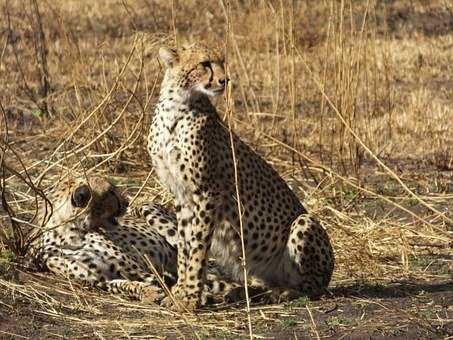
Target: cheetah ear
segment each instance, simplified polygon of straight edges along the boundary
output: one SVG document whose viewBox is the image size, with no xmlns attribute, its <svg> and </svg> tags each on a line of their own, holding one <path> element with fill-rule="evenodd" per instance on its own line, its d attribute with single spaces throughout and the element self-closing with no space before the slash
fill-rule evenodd
<svg viewBox="0 0 453 340">
<path fill-rule="evenodd" d="M 174 65 L 172 64 L 178 60 L 178 55 L 176 50 L 166 47 L 161 47 L 159 50 L 159 55 L 160 59 L 164 62 L 167 67 Z"/>
</svg>

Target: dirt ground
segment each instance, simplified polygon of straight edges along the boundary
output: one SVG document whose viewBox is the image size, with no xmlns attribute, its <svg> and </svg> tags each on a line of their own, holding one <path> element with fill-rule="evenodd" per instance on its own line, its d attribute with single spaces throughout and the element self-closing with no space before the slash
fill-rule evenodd
<svg viewBox="0 0 453 340">
<path fill-rule="evenodd" d="M 180 339 L 230 339 L 243 338 L 272 339 L 453 339 L 453 24 L 453 5 L 444 0 L 332 1 L 229 1 L 67 0 L 19 2 L 0 0 L 0 133 L 1 192 L 0 223 L 0 339 Z M 228 41 L 228 62 L 234 100 L 232 125 L 237 134 L 264 156 L 293 187 L 309 210 L 320 219 L 330 235 L 336 255 L 336 266 L 329 294 L 314 302 L 304 298 L 276 305 L 252 303 L 249 323 L 245 303 L 208 305 L 195 314 L 178 314 L 159 307 L 118 297 L 28 268 L 23 256 L 27 233 L 34 223 L 36 191 L 51 192 L 55 182 L 77 173 L 104 175 L 132 196 L 140 189 L 142 200 L 153 199 L 172 207 L 172 198 L 157 182 L 154 176 L 141 188 L 151 168 L 143 145 L 161 78 L 161 69 L 155 55 L 159 45 L 198 40 L 210 42 Z M 226 120 L 226 108 L 221 98 L 216 104 Z M 45 48 L 39 34 L 39 19 L 43 27 Z M 22 223 L 12 223 L 11 215 Z"/>
<path fill-rule="evenodd" d="M 167 339 L 192 338 L 220 338 L 231 339 L 248 337 L 247 319 L 243 304 L 229 305 L 217 305 L 206 307 L 195 315 L 182 317 L 157 307 L 109 297 L 97 292 L 75 290 L 49 276 L 26 273 L 18 273 L 19 282 L 35 282 L 26 288 L 9 285 L 7 289 L 2 288 L 0 309 L 1 339 L 28 338 L 32 339 L 57 338 L 81 339 L 88 338 L 158 338 Z M 253 333 L 256 338 L 275 339 L 291 338 L 300 339 L 310 338 L 337 339 L 447 339 L 453 335 L 453 281 L 440 277 L 428 270 L 433 277 L 431 281 L 412 279 L 396 282 L 342 284 L 331 288 L 331 295 L 316 302 L 301 298 L 288 303 L 277 305 L 252 305 Z"/>
</svg>

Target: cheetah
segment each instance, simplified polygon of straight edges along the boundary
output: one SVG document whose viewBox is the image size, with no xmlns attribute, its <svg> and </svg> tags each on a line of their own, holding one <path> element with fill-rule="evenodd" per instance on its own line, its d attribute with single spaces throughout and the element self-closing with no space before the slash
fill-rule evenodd
<svg viewBox="0 0 453 340">
<path fill-rule="evenodd" d="M 35 264 L 42 269 L 47 269 L 56 274 L 61 275 L 78 282 L 98 287 L 113 293 L 123 294 L 132 298 L 154 302 L 159 300 L 165 295 L 155 276 L 149 269 L 151 263 L 159 274 L 163 275 L 169 285 L 175 279 L 177 254 L 175 217 L 157 204 L 144 205 L 140 211 L 143 218 L 134 214 L 126 213 L 128 202 L 116 187 L 103 178 L 94 177 L 89 179 L 68 180 L 60 184 L 55 193 L 49 196 L 53 208 L 51 215 L 33 246 L 31 251 Z M 41 205 L 39 214 L 43 219 L 45 207 Z"/>
<path fill-rule="evenodd" d="M 94 177 L 88 180 L 82 178 L 63 182 L 50 197 L 53 207 L 52 214 L 31 250 L 33 261 L 39 269 L 47 269 L 56 274 L 64 276 L 81 283 L 92 285 L 116 294 L 123 294 L 136 299 L 156 302 L 165 297 L 161 285 L 148 268 L 152 265 L 164 279 L 164 283 L 171 286 L 176 280 L 177 238 L 176 215 L 157 203 L 143 204 L 134 209 L 127 209 L 128 202 L 115 186 L 103 178 Z M 238 285 L 223 279 L 221 271 L 211 262 L 204 291 L 203 300 L 217 302 L 226 291 L 239 287 Z M 45 214 L 45 206 L 41 206 L 39 215 L 41 221 Z"/>
<path fill-rule="evenodd" d="M 171 288 L 177 302 L 175 309 L 194 310 L 200 307 L 206 272 L 206 264 L 208 256 L 214 257 L 219 266 L 237 282 L 244 283 L 240 226 L 242 221 L 248 278 L 258 287 L 270 288 L 282 296 L 302 293 L 311 296 L 321 295 L 329 284 L 334 268 L 334 255 L 328 235 L 318 221 L 307 212 L 296 195 L 274 169 L 235 134 L 233 138 L 238 181 L 236 181 L 230 133 L 223 123 L 210 99 L 223 94 L 228 81 L 224 68 L 224 59 L 219 50 L 197 43 L 190 46 L 174 49 L 165 46 L 160 48 L 158 55 L 166 68 L 148 137 L 148 152 L 159 180 L 174 196 L 178 230 L 177 283 Z M 237 184 L 242 216 L 239 216 L 236 185 Z M 167 297 L 162 303 L 172 307 L 172 303 Z"/>
</svg>

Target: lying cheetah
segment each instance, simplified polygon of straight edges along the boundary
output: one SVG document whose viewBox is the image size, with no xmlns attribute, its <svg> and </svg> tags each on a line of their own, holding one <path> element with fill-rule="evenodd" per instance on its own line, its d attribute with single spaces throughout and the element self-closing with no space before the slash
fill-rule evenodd
<svg viewBox="0 0 453 340">
<path fill-rule="evenodd" d="M 65 181 L 50 198 L 53 206 L 53 212 L 45 227 L 44 231 L 33 246 L 32 253 L 38 265 L 46 268 L 54 273 L 62 275 L 79 282 L 99 287 L 114 293 L 121 293 L 137 299 L 157 300 L 163 297 L 163 291 L 149 268 L 148 260 L 160 274 L 167 273 L 166 277 L 171 279 L 176 273 L 176 235 L 175 218 L 158 205 L 148 205 L 141 208 L 146 214 L 146 219 L 130 215 L 124 216 L 128 204 L 126 200 L 112 184 L 100 178 Z M 40 215 L 44 216 L 44 207 L 41 207 Z"/>
<path fill-rule="evenodd" d="M 189 310 L 198 309 L 206 273 L 206 262 L 209 250 L 219 264 L 237 281 L 243 282 L 243 271 L 241 265 L 240 223 L 238 209 L 233 158 L 229 131 L 225 127 L 208 97 L 223 94 L 227 81 L 224 70 L 224 59 L 220 53 L 201 44 L 196 44 L 178 50 L 162 47 L 159 52 L 160 58 L 166 66 L 166 70 L 148 139 L 148 150 L 159 180 L 174 195 L 178 226 L 178 282 L 171 290 L 182 307 Z M 328 235 L 321 225 L 307 213 L 297 197 L 273 168 L 247 145 L 234 135 L 233 139 L 238 173 L 238 182 L 246 256 L 246 268 L 253 281 L 264 287 L 273 287 L 275 291 L 300 292 L 311 295 L 320 294 L 329 284 L 334 266 L 334 256 Z M 172 304 L 167 298 L 165 304 Z"/>
<path fill-rule="evenodd" d="M 46 224 L 45 229 L 33 246 L 32 253 L 35 262 L 38 266 L 82 283 L 93 285 L 111 292 L 125 294 L 133 298 L 142 299 L 153 302 L 161 299 L 164 295 L 160 285 L 150 270 L 150 263 L 164 277 L 165 283 L 170 285 L 175 282 L 177 253 L 176 248 L 178 239 L 176 221 L 176 216 L 158 204 L 145 204 L 125 214 L 128 202 L 111 183 L 101 178 L 93 178 L 88 181 L 84 179 L 63 182 L 50 199 L 53 205 L 52 215 Z M 218 277 L 222 272 L 212 264 L 208 274 L 203 301 L 210 299 L 216 302 L 226 292 L 239 286 Z M 42 205 L 40 213 L 42 221 L 45 211 Z"/>
</svg>

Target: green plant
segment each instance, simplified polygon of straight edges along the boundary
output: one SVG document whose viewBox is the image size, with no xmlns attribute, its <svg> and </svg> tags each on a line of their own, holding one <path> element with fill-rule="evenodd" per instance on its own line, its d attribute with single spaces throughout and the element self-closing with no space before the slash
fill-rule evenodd
<svg viewBox="0 0 453 340">
<path fill-rule="evenodd" d="M 0 275 L 5 274 L 8 272 L 11 267 L 12 262 L 14 261 L 16 257 L 14 253 L 12 251 L 8 250 L 4 250 L 0 251 Z"/>
<path fill-rule="evenodd" d="M 325 320 L 326 325 L 332 328 L 336 328 L 341 326 L 345 326 L 349 324 L 350 322 L 346 319 L 340 316 L 333 316 Z"/>
<path fill-rule="evenodd" d="M 303 296 L 291 301 L 290 306 L 295 307 L 304 307 L 310 304 L 310 299 L 308 297 L 304 296 Z"/>
<path fill-rule="evenodd" d="M 291 328 L 297 325 L 297 321 L 293 318 L 287 318 L 280 321 L 283 328 Z"/>
</svg>

